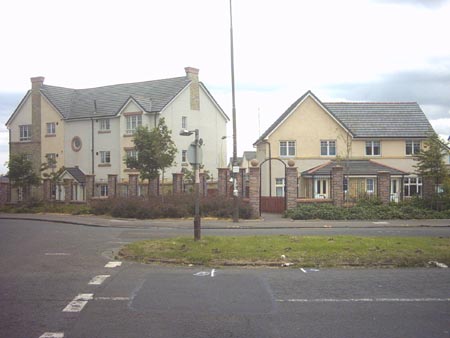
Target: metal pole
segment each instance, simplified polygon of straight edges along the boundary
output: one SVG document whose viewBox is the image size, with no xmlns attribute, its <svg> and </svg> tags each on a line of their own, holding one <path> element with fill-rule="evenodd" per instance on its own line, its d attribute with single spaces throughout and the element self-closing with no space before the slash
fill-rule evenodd
<svg viewBox="0 0 450 338">
<path fill-rule="evenodd" d="M 195 204 L 194 227 L 194 240 L 197 241 L 201 239 L 201 229 L 200 206 L 200 201 L 199 186 L 200 182 L 199 175 L 199 158 L 198 154 L 199 138 L 199 130 L 195 128 L 195 164 L 194 168 L 195 182 L 195 187 L 194 185 L 195 193 Z"/>
<path fill-rule="evenodd" d="M 233 167 L 238 166 L 237 159 L 237 146 L 236 123 L 236 115 L 235 92 L 234 64 L 233 32 L 232 15 L 232 0 L 230 0 L 230 39 L 231 61 L 231 69 L 232 91 L 232 108 L 233 130 Z M 237 177 L 233 170 L 233 217 L 233 222 L 237 223 L 239 220 L 239 205 L 237 188 L 236 181 Z"/>
</svg>

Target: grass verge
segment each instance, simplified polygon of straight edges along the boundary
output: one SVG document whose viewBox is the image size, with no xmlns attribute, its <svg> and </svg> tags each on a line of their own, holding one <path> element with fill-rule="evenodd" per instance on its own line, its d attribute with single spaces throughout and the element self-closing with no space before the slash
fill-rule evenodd
<svg viewBox="0 0 450 338">
<path fill-rule="evenodd" d="M 118 254 L 119 258 L 147 263 L 157 262 L 162 263 L 187 264 L 214 266 L 279 266 L 288 263 L 294 267 L 343 267 L 347 266 L 370 267 L 422 267 L 429 266 L 429 261 L 436 261 L 450 265 L 450 238 L 420 237 L 391 237 L 323 236 L 295 236 L 282 235 L 278 236 L 207 237 L 195 242 L 191 237 L 183 237 L 159 240 L 149 240 L 132 243 L 122 248 Z"/>
</svg>

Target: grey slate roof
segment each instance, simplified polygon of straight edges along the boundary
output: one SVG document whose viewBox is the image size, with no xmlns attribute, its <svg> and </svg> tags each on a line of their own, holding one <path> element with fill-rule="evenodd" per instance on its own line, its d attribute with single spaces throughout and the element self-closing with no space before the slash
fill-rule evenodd
<svg viewBox="0 0 450 338">
<path fill-rule="evenodd" d="M 77 181 L 84 184 L 86 181 L 85 174 L 77 167 L 71 167 L 69 168 L 65 168 L 66 172 L 67 172 Z"/>
<path fill-rule="evenodd" d="M 356 138 L 426 138 L 433 129 L 419 105 L 415 102 L 391 102 L 387 103 L 375 102 L 354 102 L 322 103 L 310 90 L 298 99 L 266 130 L 255 143 L 264 140 L 307 96 L 311 96 L 318 102 L 340 123 Z"/>
<path fill-rule="evenodd" d="M 95 111 L 96 116 L 113 116 L 117 114 L 131 97 L 143 108 L 145 112 L 159 112 L 184 88 L 192 81 L 186 77 L 173 78 L 133 83 L 121 84 L 85 89 L 73 89 L 54 86 L 44 84 L 41 89 L 42 94 L 45 95 L 66 119 L 72 119 L 92 117 Z"/>
<path fill-rule="evenodd" d="M 348 167 L 348 175 L 353 176 L 369 176 L 376 175 L 380 171 L 386 171 L 390 173 L 390 175 L 405 175 L 409 173 L 393 168 L 371 160 L 350 160 L 346 161 L 342 161 L 340 164 L 335 161 L 330 161 L 326 163 L 302 172 L 301 176 L 305 177 L 320 176 L 330 176 L 332 168 L 338 164 L 344 167 L 347 165 Z"/>
</svg>

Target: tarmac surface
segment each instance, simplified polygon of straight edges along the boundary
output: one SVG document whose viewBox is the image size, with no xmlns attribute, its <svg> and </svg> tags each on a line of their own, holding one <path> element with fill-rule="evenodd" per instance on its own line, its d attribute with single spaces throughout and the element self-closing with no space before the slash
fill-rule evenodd
<svg viewBox="0 0 450 338">
<path fill-rule="evenodd" d="M 203 229 L 258 229 L 321 228 L 384 228 L 407 227 L 450 227 L 450 219 L 405 220 L 396 220 L 340 221 L 318 220 L 295 220 L 284 218 L 277 214 L 263 214 L 260 219 L 247 220 L 240 219 L 238 223 L 228 219 L 223 219 L 201 218 L 201 225 Z M 156 227 L 161 227 L 183 229 L 192 227 L 193 222 L 193 218 L 181 219 L 144 219 L 146 220 L 115 218 L 106 216 L 84 215 L 52 214 L 48 213 L 32 214 L 22 214 L 0 213 L 0 219 L 45 221 L 48 222 L 63 223 L 79 225 L 99 227 L 128 228 L 144 229 Z"/>
</svg>

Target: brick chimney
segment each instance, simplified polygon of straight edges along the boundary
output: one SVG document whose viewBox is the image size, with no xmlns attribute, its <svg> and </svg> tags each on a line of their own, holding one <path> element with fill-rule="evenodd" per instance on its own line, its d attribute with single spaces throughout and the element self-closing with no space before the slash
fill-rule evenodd
<svg viewBox="0 0 450 338">
<path fill-rule="evenodd" d="M 186 77 L 191 80 L 190 89 L 190 104 L 191 110 L 200 110 L 199 84 L 199 69 L 191 67 L 185 67 Z"/>
</svg>

